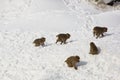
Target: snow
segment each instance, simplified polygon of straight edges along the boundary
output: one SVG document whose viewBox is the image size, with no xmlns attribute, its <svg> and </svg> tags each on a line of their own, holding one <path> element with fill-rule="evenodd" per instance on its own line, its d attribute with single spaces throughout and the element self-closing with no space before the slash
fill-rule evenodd
<svg viewBox="0 0 120 80">
<path fill-rule="evenodd" d="M 79 20 L 75 20 L 78 18 L 74 15 L 68 13 L 70 12 L 58 11 L 52 11 L 50 12 L 43 12 L 27 16 L 28 17 L 22 17 L 17 20 L 9 21 L 11 22 L 5 22 L 8 24 L 5 24 L 3 23 L 2 29 L 9 30 L 9 29 L 11 30 L 20 28 L 22 30 L 38 31 L 42 30 L 43 31 L 66 31 L 64 27 L 67 26 L 65 27 L 70 29 L 68 30 L 73 30 L 75 26 L 76 28 L 77 26 L 77 21 Z M 38 17 L 39 15 L 39 19 Z M 72 23 L 69 23 L 70 22 Z M 30 24 L 31 23 L 33 24 Z"/>
<path fill-rule="evenodd" d="M 0 80 L 74 80 L 119 80 L 120 78 L 120 36 L 120 13 L 119 9 L 112 8 L 108 7 L 105 9 L 101 9 L 90 3 L 85 0 L 28 0 L 0 0 L 0 27 L 1 28 L 0 33 Z M 80 57 L 80 62 L 77 70 L 67 67 L 66 63 L 64 62 L 68 56 L 79 55 Z M 93 37 L 92 30 L 94 26 L 99 26 L 108 27 L 108 31 L 105 35 L 105 37 L 97 39 Z M 67 40 L 67 44 L 63 45 L 55 44 L 56 39 L 56 35 L 60 33 L 71 33 L 71 38 Z M 94 42 L 100 50 L 100 54 L 94 56 L 89 54 L 89 42 Z M 45 47 L 34 47 L 33 41 L 37 38 L 44 37 L 42 36 L 46 37 Z"/>
</svg>

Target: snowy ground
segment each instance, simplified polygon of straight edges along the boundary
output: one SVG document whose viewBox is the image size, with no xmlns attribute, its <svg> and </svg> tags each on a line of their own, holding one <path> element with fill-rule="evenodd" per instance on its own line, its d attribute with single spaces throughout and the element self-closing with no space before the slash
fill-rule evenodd
<svg viewBox="0 0 120 80">
<path fill-rule="evenodd" d="M 119 9 L 107 7 L 107 9 L 101 9 L 97 8 L 84 0 L 34 0 L 36 1 L 30 0 L 1 0 L 0 11 L 0 29 L 1 27 L 0 34 L 0 80 L 74 80 L 119 80 L 120 78 L 120 36 L 120 13 Z M 76 71 L 74 68 L 68 68 L 64 62 L 66 58 L 73 55 L 79 55 L 81 59 L 80 65 Z M 92 28 L 97 25 L 109 27 L 105 37 L 99 39 L 95 39 L 92 34 Z M 56 39 L 56 35 L 60 33 L 67 33 L 67 32 L 71 34 L 71 38 L 67 41 L 68 43 L 64 45 L 55 44 Z M 100 54 L 94 56 L 89 54 L 89 42 L 94 41 L 100 50 Z M 32 43 L 34 39 L 42 37 L 42 36 L 46 37 L 45 47 L 35 47 Z"/>
</svg>

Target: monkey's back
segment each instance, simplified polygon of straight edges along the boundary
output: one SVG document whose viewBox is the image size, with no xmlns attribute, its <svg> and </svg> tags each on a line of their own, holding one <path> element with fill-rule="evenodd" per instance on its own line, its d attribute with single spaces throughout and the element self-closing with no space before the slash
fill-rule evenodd
<svg viewBox="0 0 120 80">
<path fill-rule="evenodd" d="M 45 42 L 45 38 L 39 38 L 37 39 L 36 39 L 32 42 L 35 43 L 44 43 Z"/>
<path fill-rule="evenodd" d="M 97 46 L 93 43 L 90 43 L 90 54 L 98 54 L 98 50 Z"/>
<path fill-rule="evenodd" d="M 66 38 L 66 34 L 59 34 L 55 37 L 62 38 Z"/>
<path fill-rule="evenodd" d="M 64 61 L 70 66 L 68 67 L 73 67 L 73 65 L 78 62 L 79 62 L 79 58 L 78 60 L 75 56 L 72 56 L 66 59 L 68 60 Z"/>
<path fill-rule="evenodd" d="M 97 26 L 93 28 L 93 32 L 100 33 L 106 32 L 104 31 L 105 27 L 99 27 Z"/>
</svg>

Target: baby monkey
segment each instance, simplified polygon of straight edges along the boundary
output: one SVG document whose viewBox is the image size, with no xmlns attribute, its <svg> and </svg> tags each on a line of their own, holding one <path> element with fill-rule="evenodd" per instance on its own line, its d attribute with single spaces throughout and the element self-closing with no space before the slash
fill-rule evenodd
<svg viewBox="0 0 120 80">
<path fill-rule="evenodd" d="M 100 34 L 103 38 L 104 35 L 103 34 L 105 31 L 106 33 L 108 29 L 106 28 L 108 27 L 101 27 L 97 26 L 93 28 L 93 36 L 96 36 L 96 40 L 99 36 L 100 38 Z"/>
<path fill-rule="evenodd" d="M 96 55 L 94 54 L 98 54 L 98 49 L 95 44 L 96 43 L 90 42 L 90 50 L 89 54 Z"/>
<path fill-rule="evenodd" d="M 57 37 L 56 43 L 59 42 L 61 42 L 62 45 L 62 43 L 66 44 L 66 40 L 70 38 L 71 35 L 68 33 L 64 34 L 59 34 L 55 37 Z"/>
<path fill-rule="evenodd" d="M 45 43 L 46 38 L 42 37 L 37 39 L 36 39 L 32 42 L 34 43 L 36 47 L 42 45 L 40 46 L 44 46 L 44 41 Z"/>
<path fill-rule="evenodd" d="M 65 61 L 67 63 L 68 67 L 75 67 L 73 68 L 77 70 L 77 65 L 76 65 L 79 61 L 80 63 L 80 57 L 78 56 L 72 56 L 68 57 Z"/>
</svg>

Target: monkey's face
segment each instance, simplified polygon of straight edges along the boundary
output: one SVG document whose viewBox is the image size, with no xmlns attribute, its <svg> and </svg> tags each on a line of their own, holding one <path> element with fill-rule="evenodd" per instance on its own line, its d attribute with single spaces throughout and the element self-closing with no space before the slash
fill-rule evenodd
<svg viewBox="0 0 120 80">
<path fill-rule="evenodd" d="M 74 56 L 74 58 L 75 62 L 79 62 L 80 60 L 79 61 L 80 57 L 78 56 Z"/>
<path fill-rule="evenodd" d="M 104 32 L 107 32 L 107 28 L 105 26 L 104 28 Z"/>
<path fill-rule="evenodd" d="M 70 39 L 70 34 L 69 33 L 66 34 L 68 39 L 69 37 Z"/>
<path fill-rule="evenodd" d="M 81 58 L 79 56 L 75 56 L 75 58 L 79 60 Z"/>
<path fill-rule="evenodd" d="M 47 39 L 43 37 L 41 39 L 43 42 Z"/>
<path fill-rule="evenodd" d="M 92 42 L 90 42 L 90 46 L 93 46 L 95 44 Z"/>
</svg>

